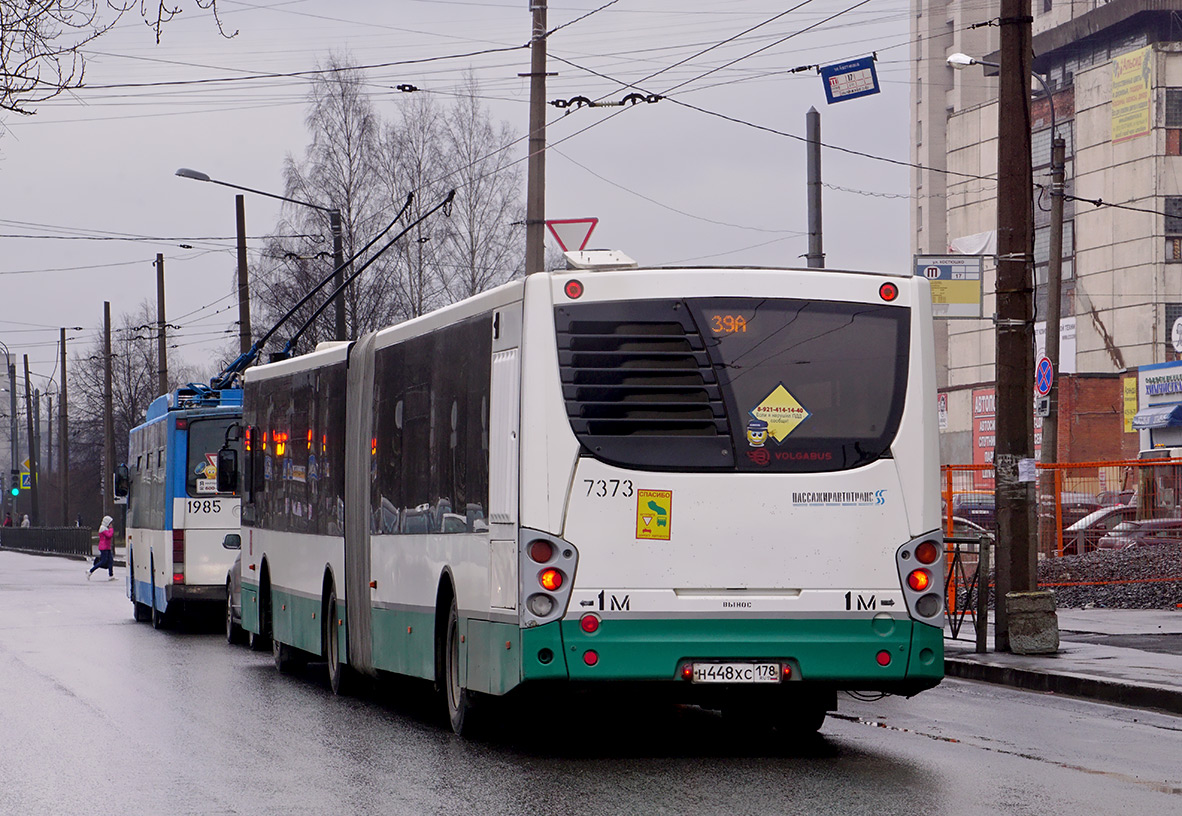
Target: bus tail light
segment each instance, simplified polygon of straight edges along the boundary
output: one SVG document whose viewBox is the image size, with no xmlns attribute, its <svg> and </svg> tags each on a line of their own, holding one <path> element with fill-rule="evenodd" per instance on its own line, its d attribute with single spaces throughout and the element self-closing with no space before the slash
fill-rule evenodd
<svg viewBox="0 0 1182 816">
<path fill-rule="evenodd" d="M 501 584 L 500 591 L 504 594 L 513 593 L 513 604 L 519 611 L 520 624 L 525 628 L 559 622 L 565 615 L 572 603 L 572 593 L 577 572 L 578 552 L 572 544 L 560 537 L 540 530 L 521 528 L 514 555 L 516 564 L 503 564 L 504 570 L 512 570 L 512 584 Z M 573 626 L 592 603 L 583 598 L 577 612 L 573 613 L 570 622 Z M 499 542 L 494 542 L 494 556 L 504 552 L 496 546 Z"/>
<path fill-rule="evenodd" d="M 584 614 L 580 619 L 580 627 L 585 633 L 592 634 L 598 630 L 600 623 L 599 617 L 593 613 Z"/>
<path fill-rule="evenodd" d="M 938 529 L 903 544 L 896 552 L 896 565 L 907 611 L 914 620 L 942 628 L 944 622 L 944 595 L 947 590 L 944 545 Z"/>
<path fill-rule="evenodd" d="M 916 547 L 915 554 L 916 560 L 925 565 L 933 564 L 940 556 L 940 549 L 934 541 L 925 541 Z"/>
<path fill-rule="evenodd" d="M 907 579 L 908 585 L 911 589 L 917 592 L 925 592 L 930 586 L 932 581 L 930 572 L 926 569 L 916 569 L 909 574 Z"/>
<path fill-rule="evenodd" d="M 528 550 L 531 559 L 540 564 L 544 564 L 552 559 L 554 551 L 553 545 L 548 540 L 542 539 L 537 539 L 530 543 Z"/>
<path fill-rule="evenodd" d="M 548 591 L 553 592 L 561 588 L 563 581 L 563 575 L 559 570 L 551 568 L 541 572 L 538 579 L 541 586 Z"/>
<path fill-rule="evenodd" d="M 185 579 L 184 567 L 185 557 L 185 535 L 183 529 L 174 529 L 172 537 L 173 574 L 172 579 L 174 584 L 183 584 Z"/>
<path fill-rule="evenodd" d="M 876 655 L 876 661 L 879 665 L 884 667 L 889 665 L 891 663 L 892 657 L 890 652 L 886 650 L 881 650 Z"/>
</svg>

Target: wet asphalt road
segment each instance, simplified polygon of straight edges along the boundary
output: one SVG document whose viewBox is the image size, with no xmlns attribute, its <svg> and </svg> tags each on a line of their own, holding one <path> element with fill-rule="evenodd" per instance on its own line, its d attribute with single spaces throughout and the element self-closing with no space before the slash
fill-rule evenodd
<svg viewBox="0 0 1182 816">
<path fill-rule="evenodd" d="M 843 696 L 818 738 L 793 745 L 734 728 L 713 713 L 694 709 L 635 710 L 600 699 L 569 705 L 524 694 L 485 739 L 467 742 L 451 735 L 429 688 L 420 683 L 384 682 L 357 698 L 334 698 L 319 664 L 291 676 L 279 676 L 269 656 L 226 644 L 216 624 L 201 631 L 161 632 L 133 622 L 122 580 L 86 582 L 83 562 L 0 552 L 0 814 L 289 814 L 700 814 L 1164 814 L 1182 811 L 1182 718 L 953 680 L 911 700 L 864 702 Z"/>
</svg>

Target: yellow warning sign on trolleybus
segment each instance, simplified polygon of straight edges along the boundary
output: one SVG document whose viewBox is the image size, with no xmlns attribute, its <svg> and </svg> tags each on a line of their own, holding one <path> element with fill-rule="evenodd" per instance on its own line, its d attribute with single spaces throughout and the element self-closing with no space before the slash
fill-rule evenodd
<svg viewBox="0 0 1182 816">
<path fill-rule="evenodd" d="M 646 490 L 637 491 L 637 516 L 636 539 L 670 540 L 672 491 Z"/>
</svg>

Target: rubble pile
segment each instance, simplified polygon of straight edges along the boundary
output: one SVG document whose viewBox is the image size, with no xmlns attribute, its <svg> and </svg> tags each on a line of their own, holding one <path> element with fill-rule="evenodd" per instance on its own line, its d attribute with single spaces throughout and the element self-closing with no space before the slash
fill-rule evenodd
<svg viewBox="0 0 1182 816">
<path fill-rule="evenodd" d="M 1053 589 L 1058 608 L 1172 609 L 1182 602 L 1182 544 L 1159 544 L 1114 551 L 1099 550 L 1084 554 L 1040 559 L 1038 566 L 1038 581 L 1040 588 Z"/>
</svg>

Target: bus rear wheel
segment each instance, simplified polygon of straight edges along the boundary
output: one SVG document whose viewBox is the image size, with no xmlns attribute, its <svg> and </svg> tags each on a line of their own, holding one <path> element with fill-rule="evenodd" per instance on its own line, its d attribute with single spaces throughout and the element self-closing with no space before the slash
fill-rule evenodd
<svg viewBox="0 0 1182 816">
<path fill-rule="evenodd" d="M 226 596 L 225 621 L 226 634 L 227 642 L 231 645 L 236 645 L 242 643 L 244 639 L 244 634 L 240 625 L 234 621 L 233 612 L 233 597 L 231 584 L 228 582 L 226 586 Z"/>
<path fill-rule="evenodd" d="M 149 606 L 139 601 L 136 592 L 136 588 L 134 564 L 129 558 L 128 563 L 128 569 L 130 584 L 130 592 L 133 605 L 133 617 L 136 622 L 147 622 L 151 616 Z"/>
<path fill-rule="evenodd" d="M 450 606 L 443 647 L 443 684 L 451 728 L 459 736 L 471 733 L 473 728 L 473 695 L 468 689 L 464 688 L 460 680 L 459 653 L 460 638 L 458 628 L 459 617 L 456 601 L 453 596 Z"/>
<path fill-rule="evenodd" d="M 341 662 L 339 636 L 337 621 L 338 611 L 335 589 L 330 589 L 325 602 L 325 612 L 323 616 L 323 636 L 324 650 L 330 686 L 334 694 L 343 695 L 351 693 L 355 679 L 352 669 Z"/>
<path fill-rule="evenodd" d="M 154 579 L 154 569 L 151 586 L 152 602 L 150 608 L 150 618 L 152 627 L 157 630 L 161 630 L 165 628 L 166 624 L 164 612 L 158 609 L 156 605 L 156 587 Z"/>
</svg>

